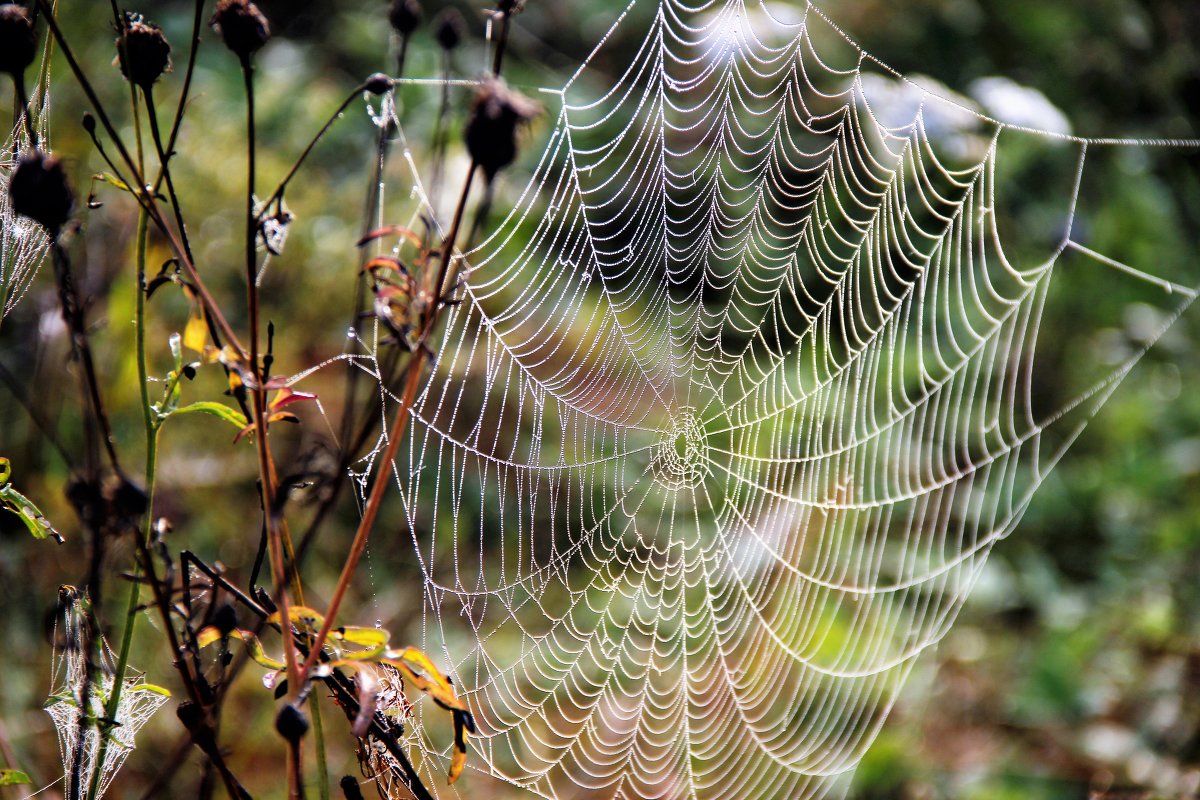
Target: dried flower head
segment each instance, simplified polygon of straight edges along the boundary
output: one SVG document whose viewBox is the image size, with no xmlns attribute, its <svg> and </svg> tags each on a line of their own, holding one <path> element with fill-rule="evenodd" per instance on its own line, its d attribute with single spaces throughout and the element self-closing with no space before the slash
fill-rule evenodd
<svg viewBox="0 0 1200 800">
<path fill-rule="evenodd" d="M 255 3 L 244 0 L 220 0 L 210 24 L 220 33 L 227 47 L 245 62 L 266 43 L 271 35 L 268 22 Z"/>
<path fill-rule="evenodd" d="M 539 113 L 539 107 L 523 95 L 511 90 L 499 79 L 489 78 L 482 85 L 475 98 L 465 133 L 466 144 L 471 157 L 484 171 L 488 181 L 493 180 L 496 174 L 515 159 L 518 149 L 517 135 L 519 127 L 531 120 Z"/>
<path fill-rule="evenodd" d="M 393 79 L 382 73 L 375 73 L 368 77 L 366 81 L 363 85 L 365 91 L 375 95 L 382 95 L 391 90 L 394 85 Z"/>
<path fill-rule="evenodd" d="M 69 184 L 65 170 L 58 158 L 36 151 L 21 157 L 11 176 L 8 189 L 13 208 L 18 214 L 28 217 L 45 227 L 52 237 L 57 235 L 69 218 L 74 202 L 74 196 Z"/>
<path fill-rule="evenodd" d="M 403 37 L 409 36 L 419 25 L 422 18 L 422 10 L 417 0 L 393 0 L 388 17 L 390 23 L 395 31 Z"/>
<path fill-rule="evenodd" d="M 456 49 L 463 39 L 465 25 L 461 13 L 453 7 L 449 7 L 442 10 L 435 19 L 434 37 L 442 49 L 448 51 Z"/>
<path fill-rule="evenodd" d="M 156 25 L 145 22 L 141 15 L 127 13 L 126 22 L 116 42 L 119 68 L 126 79 L 137 86 L 147 89 L 167 71 L 171 70 L 170 46 L 161 29 Z"/>
<path fill-rule="evenodd" d="M 36 39 L 32 23 L 25 8 L 14 3 L 6 3 L 0 6 L 0 71 L 15 76 L 20 76 L 36 57 Z"/>
</svg>

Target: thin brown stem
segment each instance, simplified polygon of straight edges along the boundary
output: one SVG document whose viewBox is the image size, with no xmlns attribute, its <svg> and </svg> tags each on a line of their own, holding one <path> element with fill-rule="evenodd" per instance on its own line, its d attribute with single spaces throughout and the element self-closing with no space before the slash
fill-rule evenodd
<svg viewBox="0 0 1200 800">
<path fill-rule="evenodd" d="M 364 511 L 335 589 L 328 605 L 323 624 L 303 665 L 302 672 L 307 676 L 318 659 L 367 544 L 377 518 L 389 481 L 388 477 L 400 443 L 409 423 L 411 411 L 430 353 L 425 343 L 444 306 L 438 304 L 429 316 L 422 330 L 420 341 L 410 360 L 404 391 L 388 434 L 388 442 L 383 455 L 379 472 L 375 476 Z M 462 221 L 477 166 L 472 162 L 459 199 L 450 231 L 444 244 L 440 268 L 434 286 L 441 287 L 446 283 L 455 243 Z"/>
<path fill-rule="evenodd" d="M 185 223 L 169 165 L 170 151 L 165 148 L 161 137 L 152 87 L 148 86 L 144 88 L 147 116 L 149 120 L 152 137 L 160 163 L 160 176 L 165 179 L 167 189 L 181 243 L 189 259 L 194 260 Z"/>
<path fill-rule="evenodd" d="M 340 118 L 351 103 L 366 90 L 366 84 L 359 84 L 345 99 L 338 107 L 308 144 L 294 163 L 276 189 L 261 206 L 261 212 L 257 215 L 256 220 L 261 221 L 267 214 L 270 207 L 277 202 L 281 202 L 288 185 L 312 151 L 336 121 Z"/>
<path fill-rule="evenodd" d="M 502 64 L 508 38 L 511 15 L 507 12 L 500 12 L 501 19 L 500 24 L 501 28 L 497 40 L 497 46 L 494 58 L 492 73 L 497 76 L 501 73 Z"/>
<path fill-rule="evenodd" d="M 113 471 L 118 475 L 123 476 L 111 428 L 100 392 L 99 383 L 87 332 L 83 309 L 75 286 L 68 256 L 58 239 L 57 232 L 51 232 L 53 261 L 56 269 L 63 316 L 70 331 L 73 348 L 83 370 L 81 377 L 85 396 L 91 408 L 91 413 L 99 427 L 100 438 Z"/>
<path fill-rule="evenodd" d="M 166 222 L 153 195 L 146 186 L 143 175 L 128 150 L 96 94 L 93 87 L 76 58 L 54 16 L 48 0 L 36 0 L 37 6 L 45 17 L 55 39 L 58 43 L 71 70 L 102 125 L 117 148 L 122 160 L 130 171 L 134 180 L 128 184 L 140 206 L 147 211 L 151 220 L 167 240 L 195 289 L 201 303 L 229 344 L 244 355 L 246 351 L 201 279 L 175 232 Z"/>
<path fill-rule="evenodd" d="M 256 179 L 256 141 L 253 69 L 249 57 L 243 57 L 241 61 L 246 98 L 247 120 L 247 174 L 245 247 L 248 315 L 249 319 L 249 372 L 254 382 L 249 388 L 254 419 L 255 434 L 276 601 L 279 611 L 289 685 L 293 693 L 301 691 L 287 589 L 288 580 L 283 539 L 275 511 L 276 505 L 277 479 L 269 448 L 266 391 L 259 359 L 260 319 L 259 296 L 257 282 L 257 242 L 258 218 L 255 207 L 254 190 Z M 298 739 L 288 739 L 288 798 L 300 799 L 303 795 L 302 763 Z"/>
<path fill-rule="evenodd" d="M 23 74 L 14 72 L 13 76 L 14 90 L 21 108 L 23 121 L 29 141 L 30 149 L 36 149 L 38 145 L 37 137 L 33 127 L 31 118 L 32 112 Z"/>
<path fill-rule="evenodd" d="M 200 36 L 203 20 L 204 0 L 196 0 L 195 7 L 191 40 L 187 65 L 179 99 L 176 108 L 166 148 L 167 160 L 174 155 L 174 149 L 181 125 L 190 91 L 200 40 Z M 166 167 L 165 162 L 155 182 L 155 191 L 160 186 L 165 176 Z"/>
</svg>

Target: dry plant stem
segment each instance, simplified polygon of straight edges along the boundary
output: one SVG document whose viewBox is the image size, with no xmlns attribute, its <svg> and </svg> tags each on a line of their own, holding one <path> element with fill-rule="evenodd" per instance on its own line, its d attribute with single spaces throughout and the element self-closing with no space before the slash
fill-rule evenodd
<svg viewBox="0 0 1200 800">
<path fill-rule="evenodd" d="M 158 610 L 172 650 L 173 663 L 180 674 L 190 699 L 199 708 L 205 708 L 204 702 L 191 672 L 172 619 L 171 597 L 164 591 L 162 583 L 158 579 L 148 543 L 138 537 L 136 543 L 142 562 L 142 567 L 154 595 L 155 605 Z M 231 798 L 244 798 L 250 796 L 230 770 L 219 750 L 205 753 L 218 771 Z"/>
<path fill-rule="evenodd" d="M 88 99 L 97 117 L 116 146 L 122 160 L 133 174 L 135 180 L 126 184 L 132 188 L 137 187 L 133 193 L 140 206 L 147 211 L 151 220 L 168 241 L 193 285 L 201 302 L 226 341 L 240 353 L 244 355 L 246 351 L 201 279 L 175 232 L 164 219 L 153 195 L 145 185 L 144 178 L 119 135 L 69 45 L 51 10 L 48 0 L 36 0 L 37 6 L 42 12 L 73 73 Z"/>
<path fill-rule="evenodd" d="M 136 235 L 135 318 L 135 347 L 146 444 L 145 469 L 144 475 L 147 507 L 143 533 L 143 541 L 150 541 L 153 521 L 153 500 L 157 455 L 157 432 L 150 403 L 145 348 L 145 300 L 143 288 L 148 231 L 148 219 L 145 211 L 140 211 Z M 138 612 L 140 595 L 139 563 L 135 558 L 134 569 L 134 580 L 130 581 L 123 632 L 114 673 L 115 679 L 105 711 L 105 716 L 111 720 L 116 719 L 124 684 Z M 96 763 L 103 765 L 110 743 L 107 727 L 102 732 Z M 98 797 L 101 769 L 94 772 L 88 794 L 89 800 Z"/>
<path fill-rule="evenodd" d="M 495 54 L 492 72 L 498 76 L 501 71 L 503 58 L 508 38 L 510 23 L 510 14 L 506 12 L 501 12 L 501 29 L 497 41 L 497 48 Z"/>
<path fill-rule="evenodd" d="M 203 16 L 204 0 L 196 0 L 190 49 L 182 86 L 166 148 L 167 160 L 174 155 L 174 148 L 181 125 L 190 91 L 200 40 L 201 27 L 203 23 Z M 154 187 L 156 191 L 163 182 L 167 165 L 163 162 L 158 176 L 155 181 Z"/>
<path fill-rule="evenodd" d="M 32 123 L 31 116 L 31 110 L 23 74 L 17 73 L 13 75 L 14 91 L 21 108 L 23 121 L 29 141 L 29 146 L 36 149 L 38 142 Z"/>
<path fill-rule="evenodd" d="M 120 476 L 124 476 L 116 450 L 111 428 L 103 403 L 85 324 L 81 302 L 75 289 L 68 256 L 55 235 L 51 245 L 53 260 L 58 274 L 60 297 L 64 317 L 71 332 L 72 345 L 83 369 L 82 379 L 84 392 L 100 430 L 100 437 L 113 471 Z"/>
<path fill-rule="evenodd" d="M 364 512 L 326 612 L 323 624 L 304 663 L 303 674 L 307 676 L 318 659 L 357 566 L 364 552 L 378 515 L 400 441 L 405 433 L 430 352 L 424 345 L 444 306 L 437 305 L 422 329 L 420 343 L 410 358 L 404 391 L 388 435 L 388 442 L 373 483 Z M 444 244 L 440 268 L 434 288 L 446 285 L 455 241 L 459 232 L 477 165 L 472 161 L 457 205 L 451 229 Z"/>
<path fill-rule="evenodd" d="M 443 243 L 439 272 L 433 285 L 425 287 L 436 292 L 434 309 L 425 322 L 419 338 L 420 344 L 411 356 L 405 389 L 389 432 L 389 439 L 380 468 L 376 474 L 364 512 L 326 612 L 323 624 L 304 663 L 302 671 L 306 678 L 318 659 L 357 566 L 364 552 L 380 508 L 399 443 L 408 425 L 411 411 L 430 352 L 426 342 L 444 307 L 441 302 L 451 283 L 450 266 L 454 258 L 454 250 L 478 164 L 471 160 L 449 232 Z M 508 35 L 508 15 L 505 13 L 493 69 L 494 75 L 499 76 Z"/>
<path fill-rule="evenodd" d="M 288 678 L 292 694 L 301 690 L 289 610 L 284 547 L 279 522 L 275 514 L 277 481 L 269 447 L 265 387 L 260 368 L 259 351 L 259 301 L 257 281 L 257 215 L 255 209 L 254 190 L 256 179 L 256 146 L 252 63 L 247 55 L 241 59 L 247 110 L 247 172 L 245 257 L 250 348 L 249 369 L 254 382 L 249 388 L 252 398 L 256 441 L 276 600 L 280 615 L 284 652 Z M 288 738 L 288 792 L 290 798 L 303 798 L 302 756 L 299 738 Z"/>
<path fill-rule="evenodd" d="M 165 181 L 171 206 L 182 246 L 189 259 L 194 263 L 194 259 L 181 208 L 169 167 L 169 152 L 164 147 L 160 132 L 152 88 L 148 86 L 144 90 L 147 116 L 149 121 L 152 138 L 160 164 L 160 175 Z"/>
<path fill-rule="evenodd" d="M 69 257 L 59 238 L 60 230 L 48 231 L 51 241 L 51 255 L 58 287 L 62 314 L 70 334 L 73 354 L 82 368 L 79 374 L 85 431 L 90 431 L 93 419 L 98 426 L 113 472 L 124 480 L 101 396 L 87 332 L 84 310 L 74 284 Z M 103 596 L 101 578 L 105 539 L 104 521 L 95 517 L 96 510 L 85 504 L 77 508 L 91 537 L 89 565 L 86 585 L 90 594 L 91 610 L 84 615 L 87 641 L 79 644 L 85 655 L 85 669 L 79 704 L 79 728 L 84 731 L 95 725 L 99 731 L 104 731 L 105 720 L 90 720 L 92 694 L 94 690 L 97 670 L 96 654 L 100 645 L 98 622 Z M 82 765 L 86 736 L 79 735 L 75 744 L 69 781 L 69 800 L 77 800 L 81 795 Z M 86 462 L 84 484 L 94 490 L 99 488 L 100 474 L 94 439 L 89 437 L 85 450 Z M 98 764 L 93 775 L 98 775 L 102 770 Z M 89 504 L 97 501 L 90 496 L 85 502 Z"/>
<path fill-rule="evenodd" d="M 366 90 L 366 84 L 359 84 L 345 99 L 303 150 L 286 175 L 272 194 L 266 201 L 261 204 L 261 210 L 255 218 L 257 223 L 266 217 L 269 209 L 275 202 L 281 202 L 287 187 L 314 148 L 355 99 Z"/>
<path fill-rule="evenodd" d="M 397 743 L 394 736 L 381 723 L 383 714 L 377 710 L 372 718 L 370 733 L 378 741 L 384 745 L 401 766 L 405 774 L 408 789 L 417 800 L 434 800 L 409 761 L 404 751 Z M 181 562 L 189 563 L 209 578 L 215 586 L 224 590 L 258 617 L 259 621 L 256 630 L 267 624 L 268 614 L 259 604 L 231 583 L 218 571 L 210 567 L 189 551 L 181 552 Z M 337 669 L 321 679 L 334 694 L 338 703 L 352 720 L 359 710 L 359 699 L 348 679 Z M 239 664 L 247 660 L 244 649 Z"/>
</svg>

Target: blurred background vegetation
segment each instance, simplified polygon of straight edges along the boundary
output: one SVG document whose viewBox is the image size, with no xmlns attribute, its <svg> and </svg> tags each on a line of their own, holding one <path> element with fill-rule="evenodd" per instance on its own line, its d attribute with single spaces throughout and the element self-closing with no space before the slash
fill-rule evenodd
<svg viewBox="0 0 1200 800">
<path fill-rule="evenodd" d="M 853 784 L 857 798 L 1124 798 L 1193 796 L 1200 779 L 1200 320 L 1191 312 L 1120 388 L 1039 492 L 1017 533 L 997 547 L 957 626 L 921 664 Z M 819 6 L 871 53 L 903 73 L 926 75 L 961 93 L 977 79 L 1000 75 L 1042 92 L 1084 136 L 1200 137 L 1200 5 L 1193 0 L 908 0 L 826 0 Z M 14 460 L 14 484 L 38 502 L 68 538 L 64 546 L 32 541 L 12 520 L 0 515 L 0 595 L 3 671 L 0 686 L 0 738 L 41 786 L 59 775 L 57 743 L 42 706 L 51 656 L 46 627 L 60 583 L 81 583 L 86 561 L 72 512 L 61 497 L 65 468 L 12 395 L 0 390 L 0 454 Z M 293 373 L 343 352 L 357 262 L 355 250 L 376 132 L 358 102 L 316 151 L 287 198 L 296 217 L 283 256 L 272 261 L 263 283 L 264 317 L 281 321 L 276 372 Z M 386 4 L 374 0 L 310 3 L 260 2 L 277 33 L 258 60 L 262 186 L 272 186 L 345 94 L 371 72 L 394 69 L 396 47 L 384 20 Z M 211 288 L 238 310 L 242 288 L 240 228 L 243 173 L 241 78 L 234 61 L 206 30 L 174 170 Z M 156 512 L 172 518 L 178 542 L 244 577 L 250 570 L 258 540 L 252 447 L 230 447 L 226 429 L 187 417 L 166 426 Z M 1102 159 L 1085 188 L 1095 250 L 1124 253 L 1146 269 L 1168 261 L 1182 283 L 1200 284 L 1200 157 L 1153 162 L 1125 156 Z M 87 212 L 77 249 L 118 440 L 134 454 L 142 448 L 132 341 L 134 204 L 110 189 L 100 210 Z M 530 0 L 514 26 L 508 80 L 528 94 L 563 84 L 625 5 L 609 0 Z M 23 380 L 33 401 L 71 447 L 78 425 L 53 285 L 44 274 L 0 328 L 0 361 Z M 278 793 L 282 754 L 271 732 L 271 710 L 253 676 L 244 676 L 226 725 L 232 767 L 256 797 Z M 375 544 L 357 582 L 353 607 L 363 623 L 381 619 L 400 643 L 419 600 L 408 548 Z M 191 796 L 197 776 L 194 753 L 166 790 L 155 779 L 176 751 L 177 722 L 165 712 L 151 722 L 116 785 L 115 796 Z M 64 26 L 110 108 L 127 109 L 127 88 L 115 70 L 108 3 L 60 2 Z M 84 101 L 62 62 L 53 68 L 51 140 L 85 195 L 89 176 L 104 169 L 77 124 Z M 1106 359 L 1139 336 L 1137 313 L 1096 325 L 1106 309 L 1102 292 L 1043 322 L 1044 338 L 1097 329 L 1071 356 Z M 357 516 L 345 502 L 305 565 L 318 599 L 331 587 Z M 406 143 L 425 160 L 440 100 L 437 87 L 409 84 L 400 91 Z M 190 1 L 164 0 L 135 8 L 163 26 L 176 49 L 177 72 L 160 83 L 160 97 L 177 92 L 193 12 Z M 178 294 L 157 300 L 150 335 L 154 375 L 170 369 L 165 340 L 186 323 L 187 305 Z M 470 35 L 455 57 L 456 75 L 471 78 L 484 70 L 483 4 L 460 2 Z M 133 663 L 158 683 L 174 685 L 159 634 L 150 623 L 139 630 Z M 298 457 L 325 433 L 323 418 L 309 409 L 301 425 L 272 437 L 281 463 Z M 415 36 L 405 72 L 413 77 L 438 77 L 441 57 L 425 28 Z M 618 36 L 589 73 L 597 84 L 616 76 L 638 36 Z M 386 203 L 402 223 L 411 217 L 404 163 L 394 158 Z M 1035 180 L 1013 223 L 1017 232 L 1047 224 Z M 332 770 L 358 773 L 348 737 L 332 736 Z M 525 176 L 519 168 L 503 178 L 498 207 L 518 194 Z M 315 386 L 331 419 L 337 420 L 337 381 Z M 454 142 L 468 102 L 467 89 L 455 89 Z M 195 397 L 221 391 L 219 374 L 201 375 Z M 541 149 L 546 123 L 528 135 L 525 164 Z M 130 554 L 118 548 L 110 557 L 110 575 L 125 568 Z M 163 241 L 152 241 L 151 265 L 167 258 Z M 390 507 L 385 525 L 398 526 L 398 510 Z"/>
</svg>

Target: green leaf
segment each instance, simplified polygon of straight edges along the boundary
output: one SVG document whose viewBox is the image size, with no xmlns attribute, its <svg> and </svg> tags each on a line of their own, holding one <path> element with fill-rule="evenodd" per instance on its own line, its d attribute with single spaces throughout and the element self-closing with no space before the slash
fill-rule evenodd
<svg viewBox="0 0 1200 800">
<path fill-rule="evenodd" d="M 167 416 L 192 413 L 202 413 L 214 416 L 229 423 L 239 430 L 247 426 L 248 422 L 245 416 L 239 411 L 214 401 L 199 401 L 170 411 Z"/>
<path fill-rule="evenodd" d="M 109 173 L 98 173 L 93 176 L 93 180 L 98 180 L 108 184 L 126 192 L 134 193 L 130 188 L 127 183 Z"/>
<path fill-rule="evenodd" d="M 165 697 L 172 697 L 170 690 L 154 684 L 145 683 L 141 683 L 124 690 L 127 692 L 146 692 L 159 695 Z"/>
<path fill-rule="evenodd" d="M 31 784 L 31 778 L 25 773 L 19 770 L 11 769 L 0 769 L 0 786 L 9 786 Z"/>
<path fill-rule="evenodd" d="M 64 539 L 51 524 L 34 503 L 14 488 L 7 482 L 11 474 L 11 461 L 6 458 L 0 458 L 0 507 L 9 511 L 18 516 L 32 536 L 36 539 L 52 538 L 61 543 Z"/>
</svg>

